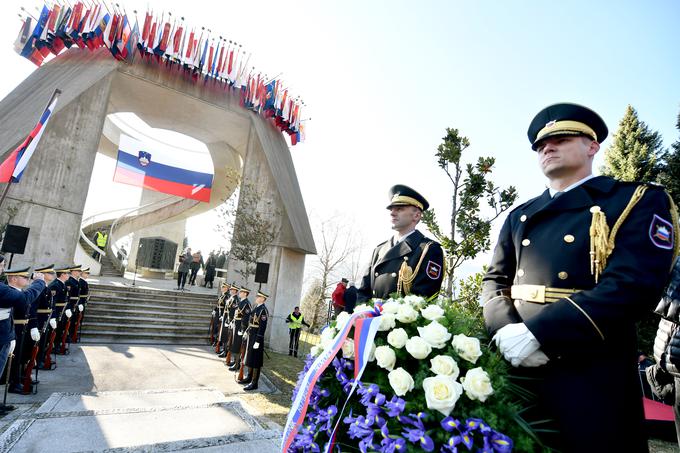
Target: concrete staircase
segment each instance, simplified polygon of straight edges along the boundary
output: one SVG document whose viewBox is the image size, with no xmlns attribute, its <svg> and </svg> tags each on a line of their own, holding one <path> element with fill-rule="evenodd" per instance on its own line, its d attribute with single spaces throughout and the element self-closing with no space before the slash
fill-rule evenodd
<svg viewBox="0 0 680 453">
<path fill-rule="evenodd" d="M 101 265 L 101 276 L 114 276 L 119 277 L 123 276 L 124 272 L 115 265 L 108 255 L 106 256 L 102 256 L 100 261 Z M 80 244 L 87 253 L 90 257 L 94 251 L 92 247 L 88 244 L 81 238 L 79 240 Z"/>
<path fill-rule="evenodd" d="M 83 319 L 81 342 L 86 343 L 119 343 L 204 345 L 208 343 L 209 328 L 211 311 L 217 299 L 217 295 L 194 294 L 187 292 L 145 289 L 108 285 L 90 284 L 90 300 Z"/>
</svg>

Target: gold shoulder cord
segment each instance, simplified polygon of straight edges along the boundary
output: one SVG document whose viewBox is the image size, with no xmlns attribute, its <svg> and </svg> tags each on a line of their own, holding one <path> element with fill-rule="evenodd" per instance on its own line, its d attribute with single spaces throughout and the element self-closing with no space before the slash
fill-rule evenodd
<svg viewBox="0 0 680 453">
<path fill-rule="evenodd" d="M 403 261 L 398 275 L 397 292 L 405 295 L 410 293 L 411 288 L 417 274 L 430 246 L 434 242 L 428 242 L 423 249 L 423 251 L 417 264 L 415 270 L 412 270 L 410 266 L 408 266 L 407 261 Z"/>
<path fill-rule="evenodd" d="M 628 216 L 633 208 L 642 198 L 647 189 L 647 185 L 640 185 L 636 189 L 626 207 L 617 220 L 610 233 L 605 214 L 598 205 L 591 208 L 592 218 L 590 229 L 590 261 L 591 273 L 595 278 L 595 283 L 598 283 L 599 277 L 606 266 L 608 258 L 615 248 L 615 238 L 617 233 L 621 226 Z"/>
</svg>

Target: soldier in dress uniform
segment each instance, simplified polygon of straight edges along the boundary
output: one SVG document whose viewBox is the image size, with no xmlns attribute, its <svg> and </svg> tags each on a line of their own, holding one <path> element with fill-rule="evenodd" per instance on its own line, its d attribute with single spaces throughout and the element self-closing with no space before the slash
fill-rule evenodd
<svg viewBox="0 0 680 453">
<path fill-rule="evenodd" d="M 65 282 L 67 290 L 67 297 L 66 308 L 64 312 L 64 317 L 62 317 L 61 322 L 63 323 L 62 330 L 58 336 L 56 341 L 61 343 L 64 329 L 68 323 L 69 330 L 66 334 L 66 343 L 70 345 L 70 336 L 72 333 L 71 329 L 75 322 L 72 318 L 74 310 L 77 310 L 77 306 L 79 301 L 80 287 L 78 280 L 79 280 L 82 270 L 81 265 L 74 265 L 69 268 L 69 277 Z M 66 353 L 68 346 L 64 352 L 60 349 L 58 353 Z"/>
<path fill-rule="evenodd" d="M 55 331 L 55 338 L 52 347 L 52 353 L 57 353 L 66 319 L 66 313 L 69 290 L 66 283 L 70 277 L 70 266 L 66 265 L 55 266 L 56 279 L 52 281 L 48 287 L 52 295 L 53 303 L 53 309 L 49 321 L 49 328 L 45 336 L 45 348 L 47 350 L 52 331 Z M 47 365 L 47 358 L 44 353 L 41 360 Z M 41 367 L 41 369 L 48 370 L 54 369 L 50 366 Z"/>
<path fill-rule="evenodd" d="M 224 283 L 229 289 L 229 296 L 225 304 L 226 308 L 224 314 L 222 340 L 222 353 L 219 354 L 219 357 L 226 357 L 228 352 L 227 350 L 229 341 L 233 330 L 233 322 L 235 312 L 239 304 L 238 291 L 238 287 Z"/>
<path fill-rule="evenodd" d="M 368 269 L 362 278 L 358 293 L 357 303 L 361 303 L 373 297 L 385 299 L 395 292 L 401 295 L 412 294 L 421 296 L 428 300 L 435 298 L 439 293 L 443 277 L 443 254 L 440 244 L 433 240 L 427 238 L 415 228 L 422 218 L 422 213 L 429 208 L 429 204 L 425 198 L 410 187 L 403 185 L 394 185 L 389 192 L 390 203 L 387 207 L 390 213 L 395 234 L 391 239 L 380 244 L 374 249 Z"/>
<path fill-rule="evenodd" d="M 81 269 L 81 273 L 78 279 L 79 289 L 79 299 L 74 311 L 70 335 L 72 342 L 79 342 L 79 332 L 84 316 L 84 310 L 89 300 L 89 285 L 86 279 L 90 276 L 90 268 L 86 267 Z"/>
<path fill-rule="evenodd" d="M 216 345 L 219 339 L 220 325 L 220 320 L 223 319 L 226 300 L 228 296 L 228 291 L 229 285 L 224 282 L 220 288 L 221 292 L 218 298 L 217 303 L 215 307 L 212 312 L 212 322 L 211 320 L 212 330 L 211 335 L 214 339 L 213 344 L 214 347 Z"/>
<path fill-rule="evenodd" d="M 246 331 L 248 326 L 248 319 L 251 312 L 251 306 L 248 297 L 250 290 L 242 286 L 239 290 L 239 303 L 234 315 L 234 319 L 231 350 L 232 363 L 228 364 L 231 371 L 238 371 L 241 364 L 241 350 L 243 335 Z"/>
<path fill-rule="evenodd" d="M 592 174 L 593 159 L 608 132 L 604 121 L 591 109 L 573 104 L 556 104 L 543 109 L 531 122 L 528 135 L 542 170 L 551 183 L 546 191 L 511 211 L 503 225 L 490 267 L 483 280 L 482 299 L 486 324 L 504 357 L 516 368 L 515 373 L 532 379 L 525 381 L 537 395 L 535 414 L 525 413 L 525 419 L 553 420 L 553 425 L 541 424 L 541 428 L 554 428 L 554 433 L 541 436 L 545 445 L 566 452 L 596 452 L 609 451 L 646 452 L 640 383 L 637 371 L 636 323 L 645 311 L 653 309 L 666 283 L 676 249 L 677 211 L 665 191 L 659 186 L 626 182 Z"/>
<path fill-rule="evenodd" d="M 257 389 L 260 375 L 260 371 L 263 364 L 264 336 L 266 329 L 269 315 L 265 302 L 269 296 L 258 290 L 256 301 L 256 306 L 251 313 L 248 328 L 247 348 L 244 361 L 244 365 L 248 368 L 248 375 L 243 379 L 238 381 L 239 384 L 249 384 L 243 389 L 249 391 Z"/>
<path fill-rule="evenodd" d="M 38 298 L 36 306 L 36 326 L 40 334 L 39 343 L 39 350 L 36 368 L 42 368 L 48 329 L 50 328 L 49 321 L 53 312 L 53 291 L 49 287 L 56 278 L 56 274 L 53 263 L 47 266 L 36 267 L 35 271 L 43 274 L 46 286 Z"/>
</svg>

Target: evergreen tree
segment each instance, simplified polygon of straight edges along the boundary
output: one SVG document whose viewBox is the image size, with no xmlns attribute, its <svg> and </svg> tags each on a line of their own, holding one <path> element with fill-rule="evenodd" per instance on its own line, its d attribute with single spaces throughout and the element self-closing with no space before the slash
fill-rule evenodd
<svg viewBox="0 0 680 453">
<path fill-rule="evenodd" d="M 605 152 L 605 165 L 600 169 L 603 175 L 610 176 L 620 180 L 627 181 L 656 182 L 662 169 L 666 151 L 663 149 L 661 136 L 658 132 L 650 130 L 646 124 L 639 119 L 636 110 L 629 105 L 620 123 L 617 131 L 614 135 L 612 143 Z"/>
<path fill-rule="evenodd" d="M 671 145 L 671 149 L 666 158 L 666 161 L 662 171 L 659 177 L 659 182 L 666 187 L 667 190 L 677 205 L 680 205 L 680 137 L 679 139 Z M 676 127 L 680 132 L 680 114 L 678 114 Z"/>
</svg>

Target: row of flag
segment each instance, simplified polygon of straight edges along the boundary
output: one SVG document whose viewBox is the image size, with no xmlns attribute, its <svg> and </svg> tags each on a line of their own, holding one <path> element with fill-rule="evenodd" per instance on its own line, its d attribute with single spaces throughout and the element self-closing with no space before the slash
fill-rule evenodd
<svg viewBox="0 0 680 453">
<path fill-rule="evenodd" d="M 186 27 L 183 16 L 179 20 L 170 13 L 155 14 L 148 10 L 140 24 L 135 10 L 133 17 L 128 16 L 124 9 L 110 7 L 104 2 L 79 2 L 55 4 L 51 8 L 44 5 L 38 17 L 26 14 L 14 45 L 15 51 L 39 66 L 51 55 L 57 56 L 64 50 L 74 46 L 92 51 L 105 46 L 115 58 L 132 64 L 137 54 L 142 58 L 164 64 L 168 68 L 183 71 L 195 81 L 219 83 L 226 89 L 239 90 L 241 106 L 273 120 L 277 128 L 290 136 L 292 146 L 305 140 L 305 120 L 301 119 L 302 101 L 288 92 L 279 79 L 270 80 L 262 74 L 254 74 L 254 67 L 248 65 L 250 58 L 238 43 L 215 35 L 209 30 Z"/>
</svg>

